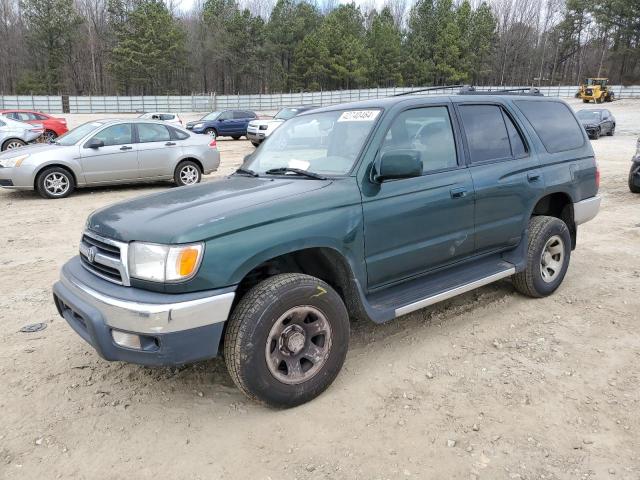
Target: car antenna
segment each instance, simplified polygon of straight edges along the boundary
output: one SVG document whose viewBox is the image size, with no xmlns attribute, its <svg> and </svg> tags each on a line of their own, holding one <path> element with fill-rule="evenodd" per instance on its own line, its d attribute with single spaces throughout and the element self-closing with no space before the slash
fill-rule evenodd
<svg viewBox="0 0 640 480">
<path fill-rule="evenodd" d="M 421 92 L 439 90 L 448 89 L 463 88 L 466 86 L 460 84 L 456 85 L 452 85 L 436 86 L 417 89 L 392 95 L 394 97 L 408 95 Z"/>
</svg>

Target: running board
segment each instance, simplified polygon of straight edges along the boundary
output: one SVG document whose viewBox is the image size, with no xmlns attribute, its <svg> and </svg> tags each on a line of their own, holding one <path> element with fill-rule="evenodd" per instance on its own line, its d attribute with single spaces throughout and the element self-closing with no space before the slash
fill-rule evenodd
<svg viewBox="0 0 640 480">
<path fill-rule="evenodd" d="M 396 309 L 395 314 L 396 317 L 402 316 L 434 304 L 470 291 L 515 274 L 515 266 L 502 271 L 474 281 L 437 294 L 417 301 Z"/>
</svg>

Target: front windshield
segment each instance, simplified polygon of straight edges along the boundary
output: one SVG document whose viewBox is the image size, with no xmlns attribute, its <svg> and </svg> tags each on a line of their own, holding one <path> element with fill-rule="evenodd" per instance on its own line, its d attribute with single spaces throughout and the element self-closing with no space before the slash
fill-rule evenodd
<svg viewBox="0 0 640 480">
<path fill-rule="evenodd" d="M 76 128 L 71 130 L 65 134 L 57 138 L 56 143 L 57 145 L 68 146 L 74 145 L 91 132 L 103 124 L 99 122 L 89 122 L 84 124 L 83 124 Z"/>
<path fill-rule="evenodd" d="M 583 119 L 581 120 L 599 121 L 600 119 L 600 112 L 594 111 L 584 111 L 584 110 L 577 113 L 578 118 Z"/>
<path fill-rule="evenodd" d="M 221 112 L 217 111 L 218 112 L 213 112 L 206 115 L 201 118 L 201 120 L 215 120 Z"/>
<path fill-rule="evenodd" d="M 378 109 L 368 110 L 341 110 L 298 116 L 286 122 L 271 135 L 268 139 L 247 161 L 242 167 L 260 174 L 272 169 L 287 168 L 294 168 L 316 173 L 332 175 L 344 175 L 350 171 L 360 152 L 380 113 Z"/>
<path fill-rule="evenodd" d="M 292 118 L 297 115 L 300 111 L 300 109 L 292 108 L 283 108 L 275 115 L 274 119 L 279 120 L 288 120 Z"/>
</svg>

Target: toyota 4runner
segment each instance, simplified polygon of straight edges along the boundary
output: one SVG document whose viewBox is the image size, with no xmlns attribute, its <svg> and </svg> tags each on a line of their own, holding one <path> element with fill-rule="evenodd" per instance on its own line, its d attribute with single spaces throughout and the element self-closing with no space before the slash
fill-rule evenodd
<svg viewBox="0 0 640 480">
<path fill-rule="evenodd" d="M 564 279 L 576 242 L 578 226 L 595 217 L 599 209 L 599 173 L 590 142 L 571 109 L 562 100 L 524 95 L 471 95 L 409 96 L 339 105 L 306 112 L 284 123 L 235 173 L 223 179 L 126 201 L 98 210 L 89 217 L 80 244 L 80 253 L 63 266 L 60 281 L 53 286 L 56 307 L 72 328 L 104 358 L 148 365 L 178 365 L 223 355 L 234 383 L 248 396 L 272 406 L 289 407 L 311 400 L 325 390 L 337 376 L 348 352 L 350 317 L 385 322 L 509 276 L 516 290 L 530 297 L 544 297 L 555 291 Z"/>
</svg>

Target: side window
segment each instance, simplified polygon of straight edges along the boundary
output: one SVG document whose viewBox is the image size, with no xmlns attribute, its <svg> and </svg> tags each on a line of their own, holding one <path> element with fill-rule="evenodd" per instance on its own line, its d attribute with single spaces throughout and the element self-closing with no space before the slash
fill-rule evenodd
<svg viewBox="0 0 640 480">
<path fill-rule="evenodd" d="M 175 119 L 175 115 L 171 114 L 161 114 L 161 119 L 167 121 L 167 120 L 171 120 Z"/>
<path fill-rule="evenodd" d="M 18 116 L 17 112 L 9 112 L 5 114 L 8 118 L 15 120 L 20 120 Z"/>
<path fill-rule="evenodd" d="M 121 145 L 132 143 L 132 124 L 118 124 L 106 128 L 96 134 L 93 138 L 94 139 L 103 141 L 105 146 Z"/>
<path fill-rule="evenodd" d="M 34 114 L 36 120 L 46 120 L 49 118 L 41 114 L 36 114 L 38 113 Z"/>
<path fill-rule="evenodd" d="M 219 115 L 218 120 L 229 120 L 233 119 L 233 112 L 231 111 L 225 111 L 227 112 L 223 112 Z"/>
<path fill-rule="evenodd" d="M 472 163 L 508 158 L 511 158 L 511 149 L 507 130 L 500 107 L 493 105 L 461 105 L 460 109 L 462 122 L 464 126 Z"/>
<path fill-rule="evenodd" d="M 171 137 L 167 128 L 163 125 L 147 123 L 137 123 L 138 139 L 139 143 L 160 142 L 165 141 L 169 141 Z"/>
<path fill-rule="evenodd" d="M 180 130 L 173 128 L 169 127 L 171 133 L 172 139 L 177 140 L 184 140 L 190 137 L 190 135 Z"/>
<path fill-rule="evenodd" d="M 523 156 L 527 154 L 527 150 L 524 143 L 519 131 L 518 131 L 510 117 L 503 111 L 504 120 L 507 127 L 508 132 L 511 145 L 512 156 L 516 158 Z"/>
<path fill-rule="evenodd" d="M 546 100 L 542 101 L 524 100 L 516 100 L 514 103 L 518 106 L 535 130 L 546 149 L 550 153 L 555 153 L 575 149 L 580 147 L 584 144 L 584 140 L 582 128 L 578 123 L 568 106 L 561 102 Z"/>
<path fill-rule="evenodd" d="M 234 119 L 246 119 L 247 117 L 247 113 L 243 111 L 234 111 L 233 114 Z"/>
<path fill-rule="evenodd" d="M 416 108 L 402 112 L 395 118 L 388 131 L 381 148 L 381 152 L 400 149 L 411 149 L 420 151 L 424 173 L 457 167 L 457 156 L 454 136 L 448 108 L 443 106 L 430 107 Z"/>
<path fill-rule="evenodd" d="M 6 122 L 5 124 L 1 119 L 0 122 L 0 127 L 5 126 L 6 126 Z"/>
<path fill-rule="evenodd" d="M 34 120 L 35 117 L 33 115 L 26 112 L 17 112 L 16 115 L 18 120 L 23 122 L 27 122 L 33 120 Z"/>
</svg>

